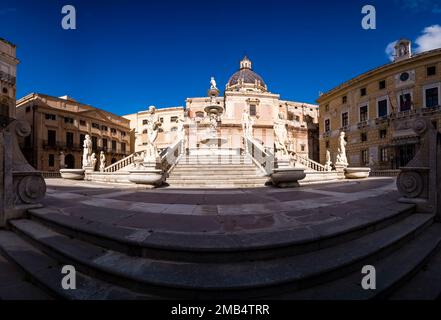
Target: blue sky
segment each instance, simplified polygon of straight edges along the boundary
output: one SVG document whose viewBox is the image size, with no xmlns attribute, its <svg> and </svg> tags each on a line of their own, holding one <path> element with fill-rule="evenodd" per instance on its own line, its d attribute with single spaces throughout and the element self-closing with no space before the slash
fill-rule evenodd
<svg viewBox="0 0 441 320">
<path fill-rule="evenodd" d="M 441 32 L 435 27 L 429 35 L 426 28 L 441 23 L 441 0 L 323 1 L 203 0 L 170 1 L 102 0 L 1 0 L 0 5 L 0 36 L 16 44 L 18 56 L 21 62 L 18 69 L 17 96 L 21 97 L 31 92 L 37 92 L 58 96 L 67 94 L 82 102 L 119 114 L 126 114 L 145 109 L 150 105 L 161 107 L 184 105 L 187 97 L 205 96 L 209 85 L 210 76 L 215 76 L 219 87 L 223 89 L 230 76 L 237 70 L 239 61 L 245 53 L 252 59 L 254 70 L 262 76 L 272 92 L 281 94 L 283 99 L 314 103 L 320 91 L 325 92 L 338 84 L 372 68 L 388 63 L 389 59 L 385 51 L 388 44 L 404 36 L 414 41 L 426 35 L 419 43 L 423 46 L 439 41 Z M 75 5 L 77 12 L 77 30 L 62 30 L 61 25 L 61 7 L 67 4 Z M 361 28 L 361 8 L 367 4 L 375 5 L 377 12 L 377 29 L 366 31 Z"/>
</svg>

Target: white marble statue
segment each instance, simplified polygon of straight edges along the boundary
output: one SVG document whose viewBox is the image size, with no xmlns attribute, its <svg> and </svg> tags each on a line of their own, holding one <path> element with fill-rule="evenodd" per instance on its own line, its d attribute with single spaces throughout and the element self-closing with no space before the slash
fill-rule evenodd
<svg viewBox="0 0 441 320">
<path fill-rule="evenodd" d="M 340 134 L 339 139 L 339 145 L 337 153 L 336 161 L 336 165 L 343 166 L 348 166 L 348 163 L 346 153 L 346 147 L 347 143 L 345 139 L 345 133 L 343 130 Z"/>
<path fill-rule="evenodd" d="M 91 157 L 90 158 L 91 167 L 95 168 L 97 160 L 95 153 L 92 153 Z"/>
<path fill-rule="evenodd" d="M 177 124 L 177 139 L 180 140 L 184 140 L 185 136 L 184 120 L 180 118 L 176 120 Z"/>
<path fill-rule="evenodd" d="M 331 171 L 332 169 L 331 155 L 329 149 L 327 149 L 326 152 L 326 159 L 325 168 L 327 171 Z"/>
<path fill-rule="evenodd" d="M 102 150 L 100 153 L 100 172 L 104 172 L 104 170 L 106 166 L 106 157 L 104 152 Z"/>
<path fill-rule="evenodd" d="M 254 121 L 252 117 L 249 114 L 248 110 L 246 108 L 243 110 L 242 117 L 242 127 L 243 133 L 245 137 L 252 137 L 253 135 L 253 129 Z"/>
<path fill-rule="evenodd" d="M 276 153 L 278 157 L 285 156 L 289 156 L 289 153 L 287 149 L 286 145 L 288 141 L 288 135 L 286 127 L 286 122 L 284 119 L 283 113 L 279 113 L 278 115 L 278 119 L 274 122 L 275 142 Z"/>
<path fill-rule="evenodd" d="M 157 114 L 156 113 L 156 108 L 150 105 L 149 110 L 150 113 L 146 120 L 147 120 L 146 128 L 147 130 L 147 148 L 145 153 L 144 162 L 156 162 L 158 157 L 158 153 L 157 149 L 155 145 L 155 141 L 156 141 L 161 123 Z"/>
<path fill-rule="evenodd" d="M 214 77 L 211 77 L 210 84 L 210 89 L 218 90 L 217 85 L 217 84 Z"/>
<path fill-rule="evenodd" d="M 87 134 L 86 133 L 85 139 L 83 143 L 83 167 L 89 167 L 93 164 L 91 162 L 92 148 L 92 141 L 89 135 Z"/>
<path fill-rule="evenodd" d="M 64 169 L 65 167 L 65 156 L 64 152 L 60 152 L 59 157 L 59 163 L 60 169 Z"/>
</svg>

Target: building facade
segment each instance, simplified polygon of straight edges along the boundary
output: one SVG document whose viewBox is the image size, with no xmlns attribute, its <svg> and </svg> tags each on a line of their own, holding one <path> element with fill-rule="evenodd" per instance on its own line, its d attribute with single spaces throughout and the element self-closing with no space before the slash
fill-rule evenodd
<svg viewBox="0 0 441 320">
<path fill-rule="evenodd" d="M 319 126 L 320 144 L 320 162 L 325 163 L 327 150 L 330 151 L 332 160 L 334 163 L 338 148 L 338 137 L 341 131 L 346 132 L 347 146 L 347 156 L 350 166 L 369 166 L 375 169 L 396 169 L 407 164 L 414 157 L 418 143 L 418 139 L 412 130 L 406 124 L 408 120 L 420 116 L 429 116 L 438 128 L 441 128 L 441 113 L 440 104 L 441 82 L 441 49 L 434 50 L 420 54 L 412 55 L 411 44 L 409 40 L 399 40 L 395 47 L 394 61 L 390 63 L 365 73 L 339 86 L 320 96 L 317 101 L 320 108 Z"/>
<path fill-rule="evenodd" d="M 94 107 L 76 101 L 68 96 L 56 97 L 34 93 L 17 100 L 16 108 L 17 118 L 25 120 L 31 125 L 32 133 L 22 141 L 21 147 L 26 158 L 39 171 L 57 171 L 63 168 L 82 168 L 82 161 L 83 143 L 86 133 L 92 137 L 93 150 L 98 160 L 101 150 L 106 154 L 106 165 L 109 165 L 123 158 L 131 153 L 130 134 L 130 121 L 124 118 Z"/>
<path fill-rule="evenodd" d="M 243 149 L 243 136 L 242 117 L 245 110 L 253 120 L 253 137 L 272 152 L 274 148 L 274 123 L 281 113 L 286 123 L 289 139 L 289 150 L 318 161 L 319 152 L 318 147 L 318 106 L 311 104 L 284 100 L 277 94 L 270 92 L 262 77 L 253 71 L 251 61 L 245 56 L 240 62 L 239 70 L 232 75 L 225 87 L 223 95 L 214 96 L 209 93 L 219 91 L 213 78 L 211 84 L 211 89 L 206 97 L 187 98 L 184 107 L 163 108 L 156 110 L 163 124 L 157 142 L 158 149 L 166 147 L 176 138 L 174 132 L 177 128 L 177 121 L 184 120 L 187 137 L 187 149 L 194 149 L 201 148 L 206 140 L 204 131 L 210 124 L 208 110 L 214 105 L 221 110 L 217 128 L 219 139 L 219 148 L 234 150 Z M 130 120 L 131 129 L 136 133 L 135 151 L 142 151 L 146 141 L 146 132 L 144 128 L 149 111 L 135 113 L 124 117 Z"/>
<path fill-rule="evenodd" d="M 8 122 L 8 118 L 15 118 L 16 87 L 16 70 L 19 62 L 16 56 L 16 46 L 6 40 L 0 38 L 0 122 L 3 124 Z"/>
</svg>

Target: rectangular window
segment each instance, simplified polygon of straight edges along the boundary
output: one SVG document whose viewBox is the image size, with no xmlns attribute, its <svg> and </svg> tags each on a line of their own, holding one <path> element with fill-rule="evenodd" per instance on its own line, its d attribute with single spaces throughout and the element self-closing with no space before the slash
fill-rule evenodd
<svg viewBox="0 0 441 320">
<path fill-rule="evenodd" d="M 80 143 L 80 146 L 83 147 L 83 145 L 85 138 L 85 134 L 80 134 L 80 140 L 79 138 Z"/>
<path fill-rule="evenodd" d="M 98 145 L 97 141 L 97 137 L 96 136 L 92 136 L 92 147 L 93 151 L 97 151 Z"/>
<path fill-rule="evenodd" d="M 361 106 L 360 109 L 360 122 L 364 122 L 368 120 L 368 107 L 367 105 L 365 106 Z"/>
<path fill-rule="evenodd" d="M 113 139 L 111 143 L 112 145 L 112 152 L 116 152 L 117 146 L 117 142 L 114 140 Z"/>
<path fill-rule="evenodd" d="M 99 129 L 100 129 L 100 128 L 99 124 L 95 123 L 92 123 L 92 128 Z"/>
<path fill-rule="evenodd" d="M 362 150 L 361 153 L 361 159 L 362 165 L 367 165 L 369 162 L 368 150 Z"/>
<path fill-rule="evenodd" d="M 400 95 L 400 110 L 401 112 L 411 110 L 412 102 L 411 94 L 409 93 L 404 94 Z"/>
<path fill-rule="evenodd" d="M 56 131 L 54 130 L 48 130 L 48 145 L 53 147 L 54 146 L 56 145 Z"/>
<path fill-rule="evenodd" d="M 69 117 L 65 117 L 64 120 L 65 123 L 68 124 L 72 124 L 74 123 L 74 119 Z"/>
<path fill-rule="evenodd" d="M 344 112 L 343 114 L 342 112 L 342 127 L 347 127 L 348 125 L 348 112 Z"/>
<path fill-rule="evenodd" d="M 121 152 L 125 154 L 126 152 L 126 144 L 125 143 L 121 143 Z"/>
<path fill-rule="evenodd" d="M 301 147 L 301 151 L 304 152 L 305 150 L 305 145 L 302 144 Z"/>
<path fill-rule="evenodd" d="M 52 114 L 45 114 L 45 119 L 48 120 L 56 120 L 56 115 Z"/>
<path fill-rule="evenodd" d="M 325 132 L 330 132 L 330 121 L 331 120 L 327 119 L 325 121 Z"/>
<path fill-rule="evenodd" d="M 325 105 L 325 112 L 328 112 L 329 110 L 329 104 Z"/>
<path fill-rule="evenodd" d="M 80 122 L 79 122 L 81 126 L 86 126 L 86 121 L 84 120 L 80 120 Z"/>
<path fill-rule="evenodd" d="M 436 66 L 429 66 L 431 67 L 427 67 L 427 76 L 432 76 L 436 75 Z"/>
<path fill-rule="evenodd" d="M 378 118 L 387 117 L 388 113 L 388 103 L 386 99 L 384 100 L 378 101 Z"/>
<path fill-rule="evenodd" d="M 256 105 L 253 105 L 253 104 L 249 106 L 249 112 L 250 116 L 256 116 L 257 111 L 256 110 Z"/>
<path fill-rule="evenodd" d="M 117 130 L 113 128 L 110 129 L 112 134 L 116 134 Z"/>
<path fill-rule="evenodd" d="M 28 106 L 26 108 L 26 113 L 30 112 L 31 108 L 32 107 Z"/>
<path fill-rule="evenodd" d="M 342 103 L 345 104 L 347 103 L 347 96 L 343 96 L 342 99 Z"/>
<path fill-rule="evenodd" d="M 430 108 L 433 107 L 437 107 L 439 104 L 439 97 L 438 88 L 431 88 L 425 90 L 426 98 L 426 107 Z"/>
<path fill-rule="evenodd" d="M 361 133 L 361 142 L 366 142 L 367 140 L 367 133 Z"/>
<path fill-rule="evenodd" d="M 48 166 L 50 167 L 54 167 L 55 162 L 55 158 L 54 154 L 49 154 L 48 157 Z"/>
<path fill-rule="evenodd" d="M 102 125 L 101 128 L 102 131 L 108 131 L 108 127 L 104 125 Z"/>
<path fill-rule="evenodd" d="M 106 152 L 107 152 L 108 146 L 108 141 L 107 139 L 103 139 L 102 141 L 103 147 L 103 151 Z"/>
<path fill-rule="evenodd" d="M 325 144 L 327 149 L 329 149 L 330 145 L 330 142 L 328 141 L 327 140 Z"/>
<path fill-rule="evenodd" d="M 367 94 L 367 89 L 365 88 L 361 88 L 360 91 L 360 96 L 366 96 Z"/>
<path fill-rule="evenodd" d="M 388 162 L 388 157 L 387 148 L 380 148 L 380 162 Z"/>
<path fill-rule="evenodd" d="M 147 125 L 148 121 L 149 120 L 143 120 L 142 123 L 143 125 Z"/>
<path fill-rule="evenodd" d="M 379 130 L 379 138 L 381 139 L 385 139 L 387 135 L 387 131 L 386 129 L 383 129 Z"/>
<path fill-rule="evenodd" d="M 379 82 L 379 90 L 382 90 L 386 88 L 386 82 L 387 81 L 383 80 Z"/>
<path fill-rule="evenodd" d="M 176 116 L 172 116 L 170 121 L 173 123 L 177 121 L 178 119 L 178 117 Z"/>
<path fill-rule="evenodd" d="M 68 148 L 72 148 L 74 144 L 74 134 L 71 132 L 66 132 L 66 147 Z"/>
</svg>

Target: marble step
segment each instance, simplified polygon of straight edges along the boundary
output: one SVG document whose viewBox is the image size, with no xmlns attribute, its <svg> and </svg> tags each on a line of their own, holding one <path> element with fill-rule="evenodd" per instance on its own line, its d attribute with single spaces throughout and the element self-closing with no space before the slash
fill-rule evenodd
<svg viewBox="0 0 441 320">
<path fill-rule="evenodd" d="M 33 220 L 70 237 L 74 237 L 112 250 L 136 256 L 153 257 L 157 259 L 196 262 L 227 262 L 269 259 L 306 253 L 344 243 L 381 230 L 404 220 L 414 214 L 416 208 L 412 205 L 395 203 L 386 207 L 380 212 L 375 202 L 359 210 L 357 214 L 342 221 L 333 221 L 322 226 L 318 225 L 307 228 L 296 228 L 286 224 L 286 229 L 282 230 L 262 231 L 258 230 L 242 234 L 215 234 L 196 232 L 181 233 L 156 230 L 152 233 L 146 231 L 144 237 L 142 231 L 97 221 L 92 221 L 81 217 L 67 216 L 54 209 L 33 209 L 28 211 L 29 217 Z M 352 209 L 351 203 L 341 205 L 341 211 Z M 226 211 L 224 214 L 233 219 L 239 214 Z M 186 216 L 177 212 L 181 217 L 181 223 L 185 223 Z M 151 215 L 151 219 L 157 219 L 157 215 Z M 192 216 L 193 223 L 198 221 Z"/>
<path fill-rule="evenodd" d="M 229 180 L 238 179 L 242 179 L 243 182 L 256 179 L 259 179 L 260 184 L 262 180 L 266 182 L 266 179 L 263 179 L 255 174 L 247 174 L 225 173 L 220 174 L 210 173 L 209 175 L 201 173 L 191 175 L 179 173 L 172 173 L 167 179 L 167 183 L 191 181 L 196 180 L 205 180 L 206 182 L 215 181 Z"/>
<path fill-rule="evenodd" d="M 391 226 L 349 242 L 304 254 L 269 260 L 228 263 L 185 263 L 134 257 L 110 250 L 76 239 L 72 239 L 33 221 L 24 219 L 11 221 L 11 225 L 16 232 L 48 254 L 63 263 L 74 264 L 82 273 L 98 275 L 103 280 L 151 294 L 168 298 L 258 298 L 270 296 L 285 291 L 298 290 L 319 283 L 326 282 L 356 271 L 366 264 L 371 264 L 381 259 L 400 252 L 400 248 L 433 223 L 433 215 L 415 214 Z M 347 298 L 359 294 L 360 288 L 356 287 L 346 292 Z M 395 261 L 394 268 L 399 268 L 405 263 L 403 259 Z M 436 228 L 438 244 L 441 239 L 440 228 Z M 426 246 L 422 247 L 420 255 L 426 255 Z M 422 238 L 427 240 L 424 234 Z M 416 242 L 423 244 L 421 240 Z M 384 271 L 383 276 L 388 272 Z"/>
<path fill-rule="evenodd" d="M 32 282 L 36 283 L 57 298 L 73 300 L 123 300 L 146 299 L 152 299 L 156 297 L 144 294 L 136 293 L 130 290 L 96 279 L 76 270 L 76 290 L 64 290 L 61 285 L 62 279 L 65 275 L 61 273 L 62 265 L 59 260 L 49 256 L 26 241 L 17 235 L 10 231 L 0 230 L 0 248 L 15 264 L 19 266 Z M 72 262 L 65 262 L 66 265 Z"/>
<path fill-rule="evenodd" d="M 430 287 L 427 281 L 423 291 L 418 285 L 418 273 L 423 267 L 434 253 L 439 252 L 439 248 L 441 243 L 441 224 L 435 223 L 422 233 L 399 249 L 385 256 L 381 259 L 375 260 L 369 263 L 376 268 L 376 290 L 363 290 L 361 286 L 361 280 L 364 275 L 361 274 L 361 269 L 337 280 L 303 290 L 291 293 L 279 295 L 271 297 L 276 299 L 299 300 L 359 300 L 378 299 L 405 298 L 400 293 L 400 287 L 408 285 L 412 297 L 422 296 L 432 298 L 437 295 L 430 289 L 430 293 L 425 292 L 420 293 Z M 435 287 L 435 291 L 439 289 L 439 282 L 430 284 Z M 437 279 L 439 279 L 439 269 L 437 269 Z M 419 294 L 414 290 L 418 290 Z"/>
<path fill-rule="evenodd" d="M 414 277 L 406 282 L 389 296 L 388 299 L 393 300 L 423 300 L 428 301 L 441 299 L 441 248 L 438 248 L 423 267 L 418 271 Z"/>
</svg>

